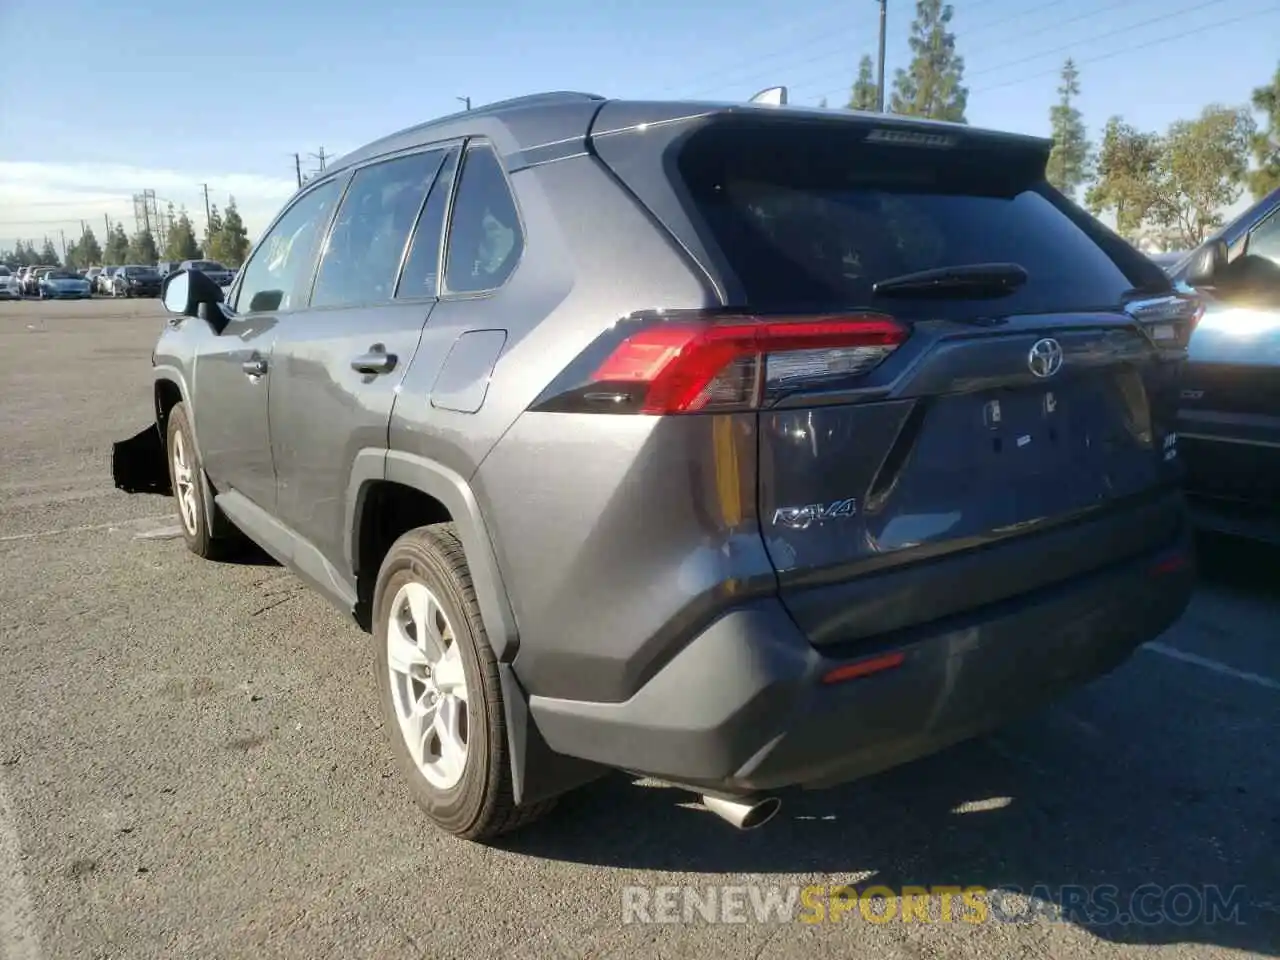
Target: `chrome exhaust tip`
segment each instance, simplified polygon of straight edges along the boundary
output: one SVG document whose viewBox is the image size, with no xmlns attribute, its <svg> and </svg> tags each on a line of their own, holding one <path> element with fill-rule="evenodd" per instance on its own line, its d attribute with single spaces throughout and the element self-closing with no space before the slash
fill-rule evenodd
<svg viewBox="0 0 1280 960">
<path fill-rule="evenodd" d="M 751 830 L 763 826 L 777 814 L 781 807 L 781 800 L 776 797 L 734 799 L 707 795 L 700 798 L 707 809 L 740 830 Z"/>
</svg>

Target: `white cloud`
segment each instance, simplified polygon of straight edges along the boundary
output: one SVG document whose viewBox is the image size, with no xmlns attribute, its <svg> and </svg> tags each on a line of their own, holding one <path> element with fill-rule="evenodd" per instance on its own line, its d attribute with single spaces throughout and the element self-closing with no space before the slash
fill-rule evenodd
<svg viewBox="0 0 1280 960">
<path fill-rule="evenodd" d="M 252 237 L 262 230 L 297 186 L 292 179 L 237 173 L 193 173 L 168 169 L 113 165 L 44 163 L 0 161 L 0 247 L 11 247 L 15 239 L 58 238 L 58 231 L 78 232 L 81 220 L 92 226 L 101 239 L 106 214 L 113 222 L 122 221 L 130 233 L 135 227 L 133 195 L 147 189 L 154 190 L 160 210 L 166 210 L 168 201 L 187 208 L 200 232 L 204 225 L 203 183 L 208 183 L 211 202 L 222 208 L 232 195 Z"/>
</svg>

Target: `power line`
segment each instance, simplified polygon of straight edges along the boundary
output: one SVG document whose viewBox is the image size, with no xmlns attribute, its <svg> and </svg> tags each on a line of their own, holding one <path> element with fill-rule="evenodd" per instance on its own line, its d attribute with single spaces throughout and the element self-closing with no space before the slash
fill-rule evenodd
<svg viewBox="0 0 1280 960">
<path fill-rule="evenodd" d="M 728 83 L 759 86 L 776 79 L 778 73 L 791 67 L 823 64 L 835 58 L 846 60 L 850 57 L 849 32 L 826 29 L 805 42 L 790 45 L 787 49 L 752 58 L 744 75 L 741 65 L 723 71 L 701 74 L 705 78 L 716 78 L 713 84 L 704 84 L 684 95 L 692 99 L 717 91 Z M 1060 5 L 1068 0 L 1049 0 L 1038 5 L 982 22 L 976 27 L 963 27 L 958 36 L 966 43 L 976 35 L 988 33 L 994 28 L 1023 21 L 1028 15 Z M 1098 14 L 1121 4 L 1114 3 L 1102 8 L 1057 21 L 1046 28 L 1018 35 L 1020 40 Z M 822 83 L 837 75 L 830 70 L 797 83 L 794 79 L 787 85 L 794 87 L 811 83 Z M 756 69 L 761 63 L 776 61 L 781 57 L 786 58 L 774 66 L 768 78 Z M 853 75 L 850 66 L 843 66 L 838 75 Z M 962 10 L 966 15 L 981 4 L 975 3 Z M 665 87 L 664 92 L 678 90 L 680 85 Z"/>
<path fill-rule="evenodd" d="M 1189 34 L 1184 30 L 1177 33 L 1145 42 L 1127 46 L 1123 49 L 1075 60 L 1077 65 L 1089 64 L 1130 54 L 1135 51 L 1156 47 L 1173 41 L 1187 38 Z M 1197 38 L 1206 31 L 1217 29 L 1269 14 L 1280 13 L 1280 4 L 1271 7 L 1258 10 L 1196 28 L 1193 38 Z M 1056 67 L 1030 76 L 1002 82 L 971 90 L 971 94 L 990 91 L 1025 82 L 1030 79 L 1057 74 L 1061 68 Z"/>
<path fill-rule="evenodd" d="M 1020 32 L 1018 38 L 1019 43 L 1028 38 L 1061 28 L 1086 19 L 1092 19 L 1100 14 L 1110 12 L 1124 5 L 1122 0 L 1116 0 L 1100 7 L 1080 13 L 1062 20 L 1055 20 L 1046 26 L 1033 30 Z M 837 76 L 846 76 L 847 72 L 842 70 L 838 73 L 829 72 L 793 83 L 794 87 L 799 87 L 832 81 Z M 966 71 L 964 79 L 966 83 L 972 76 L 995 71 L 1012 65 L 1008 62 L 974 72 Z M 972 37 L 972 32 L 967 29 L 957 38 L 966 42 Z M 994 23 L 1009 22 L 1017 20 L 1022 14 L 1018 14 Z M 1047 54 L 1039 54 L 1032 58 L 1024 58 L 1013 63 L 1019 64 L 1029 59 L 1036 59 Z M 1121 34 L 1131 27 L 1110 32 L 1107 36 Z M 1076 44 L 1090 41 L 1076 41 L 1061 49 L 1067 49 Z M 1227 0 L 1211 0 L 1208 5 L 1225 2 Z M 833 95 L 833 90 L 824 95 Z M 1046 9 L 1043 7 L 1031 9 Z"/>
<path fill-rule="evenodd" d="M 965 82 L 976 76 L 982 76 L 1070 51 L 1080 46 L 1131 33 L 1159 23 L 1223 4 L 1228 0 L 1203 0 L 1203 2 L 1173 11 L 1102 34 L 1087 37 L 1024 57 L 965 74 Z M 1131 43 L 1116 51 L 1084 58 L 1075 58 L 1077 64 L 1090 63 L 1117 57 L 1211 29 L 1236 23 L 1275 11 L 1279 6 L 1251 12 L 1196 28 L 1194 34 L 1184 32 L 1150 42 Z M 1013 85 L 1060 72 L 1060 64 L 1051 68 L 1012 79 L 969 89 L 970 95 Z M 836 91 L 827 91 L 826 96 L 832 96 Z M 1076 16 L 1077 20 L 1094 14 Z M 1062 21 L 1054 27 L 1064 25 L 1067 21 Z"/>
<path fill-rule="evenodd" d="M 1068 51 L 1083 44 L 1087 44 L 1123 35 L 1144 27 L 1156 24 L 1228 2 L 1230 0 L 1203 0 L 1199 3 L 1162 14 L 1117 30 L 1111 30 L 1105 33 L 1083 38 L 1031 55 L 966 74 L 966 80 L 1030 62 L 1052 55 Z"/>
</svg>

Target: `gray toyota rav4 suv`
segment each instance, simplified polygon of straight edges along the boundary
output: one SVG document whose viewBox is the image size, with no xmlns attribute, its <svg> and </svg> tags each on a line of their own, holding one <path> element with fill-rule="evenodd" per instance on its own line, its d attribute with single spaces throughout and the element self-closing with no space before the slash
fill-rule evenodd
<svg viewBox="0 0 1280 960">
<path fill-rule="evenodd" d="M 173 492 L 190 550 L 211 558 L 247 535 L 368 629 L 389 741 L 415 798 L 439 827 L 468 838 L 487 838 L 533 818 L 564 792 L 614 768 L 687 788 L 740 828 L 768 820 L 784 787 L 831 785 L 910 760 L 977 733 L 1111 669 L 1181 616 L 1194 579 L 1171 416 L 1174 361 L 1159 351 L 1138 315 L 1156 304 L 1166 318 L 1181 305 L 1163 272 L 1044 182 L 1048 141 L 892 116 L 755 104 L 633 102 L 562 92 L 511 100 L 410 128 L 355 151 L 303 186 L 263 234 L 227 295 L 198 271 L 171 275 L 163 298 L 172 315 L 153 353 L 155 424 L 113 450 L 115 482 L 125 490 Z"/>
</svg>

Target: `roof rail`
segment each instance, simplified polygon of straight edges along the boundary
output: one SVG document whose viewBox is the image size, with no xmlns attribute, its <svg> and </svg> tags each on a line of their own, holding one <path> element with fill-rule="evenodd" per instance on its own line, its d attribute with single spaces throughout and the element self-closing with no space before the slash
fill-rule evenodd
<svg viewBox="0 0 1280 960">
<path fill-rule="evenodd" d="M 472 109 L 470 113 L 485 112 L 494 112 L 507 109 L 545 104 L 600 101 L 607 99 L 603 95 L 573 91 L 552 91 L 516 97 L 482 105 Z"/>
</svg>

